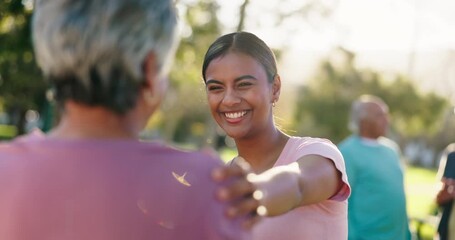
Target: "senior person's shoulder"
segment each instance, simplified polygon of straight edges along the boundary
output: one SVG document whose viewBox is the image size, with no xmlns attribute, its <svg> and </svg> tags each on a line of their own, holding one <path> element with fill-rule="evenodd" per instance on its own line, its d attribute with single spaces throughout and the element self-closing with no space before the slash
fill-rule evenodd
<svg viewBox="0 0 455 240">
<path fill-rule="evenodd" d="M 197 151 L 184 149 L 180 147 L 162 142 L 142 142 L 141 144 L 144 151 L 142 155 L 151 157 L 154 156 L 158 159 L 166 159 L 170 164 L 174 164 L 189 167 L 195 169 L 212 169 L 219 166 L 223 165 L 222 161 L 216 154 L 202 150 Z"/>
<path fill-rule="evenodd" d="M 378 142 L 382 145 L 389 148 L 398 153 L 402 152 L 400 150 L 400 149 L 399 145 L 393 140 L 389 138 L 385 137 L 380 137 L 379 139 L 378 137 Z"/>
<path fill-rule="evenodd" d="M 343 151 L 344 150 L 348 150 L 354 146 L 355 146 L 356 148 L 359 143 L 359 136 L 357 135 L 353 134 L 340 141 L 338 144 L 339 149 Z"/>
<path fill-rule="evenodd" d="M 23 152 L 30 142 L 38 141 L 45 138 L 45 135 L 41 130 L 37 129 L 29 133 L 24 135 L 19 136 L 11 140 L 0 142 L 0 155 L 3 154 L 17 154 L 21 152 Z"/>
</svg>

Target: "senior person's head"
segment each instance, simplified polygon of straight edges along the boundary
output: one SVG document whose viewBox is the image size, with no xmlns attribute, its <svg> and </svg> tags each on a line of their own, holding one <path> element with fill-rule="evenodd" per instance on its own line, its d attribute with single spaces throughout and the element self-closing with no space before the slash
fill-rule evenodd
<svg viewBox="0 0 455 240">
<path fill-rule="evenodd" d="M 138 126 L 130 126 L 136 131 L 144 126 L 146 120 L 158 106 L 167 86 L 166 76 L 176 44 L 176 28 L 177 22 L 175 10 L 172 1 L 150 0 L 36 0 L 32 31 L 34 48 L 37 61 L 45 76 L 54 87 L 56 101 L 66 115 L 71 104 L 85 107 L 102 109 L 123 118 L 134 119 L 128 123 L 136 122 Z"/>
<path fill-rule="evenodd" d="M 380 137 L 385 135 L 388 127 L 389 122 L 388 107 L 386 103 L 380 98 L 372 95 L 362 95 L 356 100 L 352 103 L 350 117 L 349 128 L 355 133 L 362 137 L 376 139 Z"/>
</svg>

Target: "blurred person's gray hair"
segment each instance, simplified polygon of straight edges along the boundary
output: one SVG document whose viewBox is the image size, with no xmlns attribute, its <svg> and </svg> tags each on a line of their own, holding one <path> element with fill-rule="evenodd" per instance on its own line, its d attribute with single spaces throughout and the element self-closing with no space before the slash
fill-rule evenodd
<svg viewBox="0 0 455 240">
<path fill-rule="evenodd" d="M 62 105 L 65 101 L 70 99 L 86 105 L 105 107 L 121 115 L 135 106 L 139 89 L 145 83 L 144 68 L 144 62 L 147 56 L 151 52 L 155 55 L 159 74 L 167 74 L 177 43 L 176 31 L 177 21 L 176 11 L 171 0 L 36 0 L 33 18 L 32 29 L 34 48 L 37 61 L 45 76 L 55 88 L 55 95 L 57 102 Z"/>
<path fill-rule="evenodd" d="M 355 133 L 359 133 L 360 122 L 364 119 L 368 117 L 368 112 L 366 107 L 368 103 L 376 103 L 380 105 L 386 109 L 388 109 L 387 104 L 380 98 L 376 96 L 365 94 L 366 95 L 362 95 L 352 103 L 351 108 L 349 121 L 348 126 L 351 131 Z"/>
</svg>

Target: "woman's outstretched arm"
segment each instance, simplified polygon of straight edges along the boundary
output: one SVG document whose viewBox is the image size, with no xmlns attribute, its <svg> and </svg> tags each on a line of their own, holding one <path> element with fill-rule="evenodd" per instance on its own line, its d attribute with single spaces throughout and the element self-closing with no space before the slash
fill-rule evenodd
<svg viewBox="0 0 455 240">
<path fill-rule="evenodd" d="M 298 207 L 323 201 L 336 194 L 342 185 L 341 174 L 330 159 L 317 155 L 305 155 L 295 162 L 288 165 L 280 166 L 272 168 L 260 174 L 255 174 L 250 171 L 246 162 L 237 158 L 235 162 L 241 164 L 232 164 L 216 170 L 214 178 L 219 181 L 225 181 L 231 178 L 237 178 L 219 190 L 217 195 L 220 200 L 233 202 L 232 206 L 227 210 L 228 216 L 234 217 L 247 215 L 252 216 L 246 221 L 247 225 L 252 225 L 260 219 L 256 215 L 273 216 L 280 215 Z"/>
</svg>

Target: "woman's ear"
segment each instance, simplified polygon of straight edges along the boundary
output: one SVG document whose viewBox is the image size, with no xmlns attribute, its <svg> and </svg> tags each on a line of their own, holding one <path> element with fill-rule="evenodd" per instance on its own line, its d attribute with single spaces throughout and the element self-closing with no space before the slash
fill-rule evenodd
<svg viewBox="0 0 455 240">
<path fill-rule="evenodd" d="M 272 99 L 273 103 L 277 102 L 279 99 L 281 88 L 281 80 L 279 75 L 277 74 L 276 74 L 273 81 L 272 86 Z"/>
</svg>

